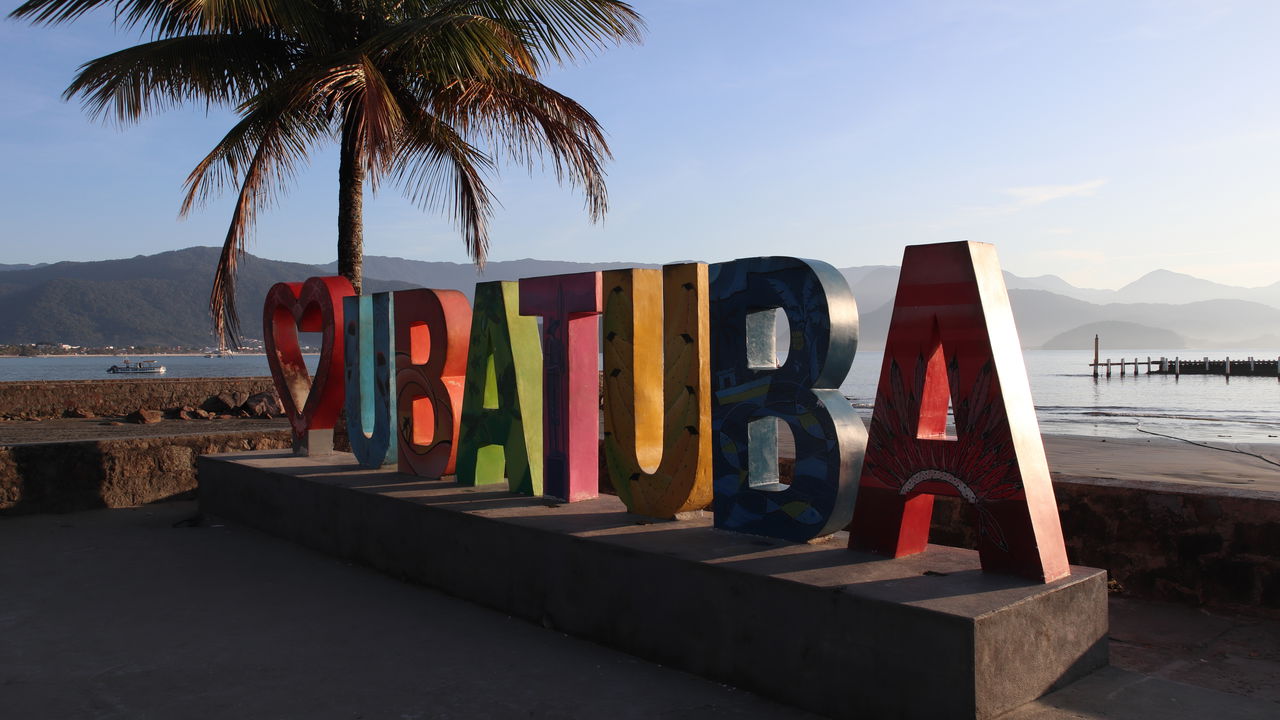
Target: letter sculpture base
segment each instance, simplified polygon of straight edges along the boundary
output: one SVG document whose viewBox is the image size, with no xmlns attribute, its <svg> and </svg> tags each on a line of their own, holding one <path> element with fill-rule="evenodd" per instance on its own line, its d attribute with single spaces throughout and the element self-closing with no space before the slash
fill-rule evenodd
<svg viewBox="0 0 1280 720">
<path fill-rule="evenodd" d="M 848 550 L 842 532 L 826 543 L 801 544 L 713 530 L 710 517 L 642 524 L 613 496 L 557 506 L 536 498 L 356 467 L 349 456 L 297 457 L 285 450 L 200 457 L 201 511 L 238 521 L 310 547 L 442 589 L 446 592 L 644 657 L 826 715 L 845 718 L 995 717 L 1107 664 L 1107 601 L 1104 571 L 1075 567 L 1067 578 L 1046 584 L 981 572 L 976 552 L 938 546 L 899 560 Z"/>
</svg>

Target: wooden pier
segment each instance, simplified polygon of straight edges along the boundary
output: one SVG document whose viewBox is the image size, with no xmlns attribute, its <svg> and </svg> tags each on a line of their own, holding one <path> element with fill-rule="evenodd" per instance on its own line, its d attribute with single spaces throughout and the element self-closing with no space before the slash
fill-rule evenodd
<svg viewBox="0 0 1280 720">
<path fill-rule="evenodd" d="M 1197 359 L 1167 358 L 1152 358 L 1148 356 L 1145 360 L 1138 358 L 1122 358 L 1116 361 L 1109 358 L 1090 363 L 1095 378 L 1104 375 L 1109 378 L 1116 374 L 1123 378 L 1128 371 L 1137 376 L 1145 366 L 1146 374 L 1169 375 L 1211 375 L 1257 377 L 1280 377 L 1280 359 L 1259 359 L 1252 357 L 1234 360 L 1229 357 L 1217 361 L 1206 357 Z"/>
<path fill-rule="evenodd" d="M 1123 378 L 1126 374 L 1126 370 L 1131 367 L 1133 375 L 1140 375 L 1140 367 L 1145 365 L 1147 374 L 1170 375 L 1221 375 L 1227 378 L 1234 376 L 1259 377 L 1275 377 L 1280 379 L 1280 357 L 1273 359 L 1258 359 L 1251 356 L 1243 360 L 1233 360 L 1229 357 L 1219 360 L 1212 360 L 1206 356 L 1200 359 L 1187 359 L 1162 357 L 1154 359 L 1148 355 L 1145 361 L 1137 357 L 1130 360 L 1124 357 L 1114 363 L 1109 357 L 1103 362 L 1099 356 L 1099 337 L 1095 335 L 1093 361 L 1090 365 L 1094 379 L 1104 372 L 1107 378 L 1113 377 L 1113 369 Z"/>
</svg>

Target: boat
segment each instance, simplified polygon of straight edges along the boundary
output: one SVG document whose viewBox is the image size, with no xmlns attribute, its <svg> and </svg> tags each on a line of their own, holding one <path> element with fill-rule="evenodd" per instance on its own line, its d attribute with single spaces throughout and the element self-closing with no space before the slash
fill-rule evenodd
<svg viewBox="0 0 1280 720">
<path fill-rule="evenodd" d="M 107 369 L 107 373 L 120 374 L 162 374 L 166 372 L 166 367 L 158 364 L 157 360 L 143 360 L 136 362 L 132 362 L 127 359 L 123 359 L 121 364 L 117 365 L 113 365 Z"/>
</svg>

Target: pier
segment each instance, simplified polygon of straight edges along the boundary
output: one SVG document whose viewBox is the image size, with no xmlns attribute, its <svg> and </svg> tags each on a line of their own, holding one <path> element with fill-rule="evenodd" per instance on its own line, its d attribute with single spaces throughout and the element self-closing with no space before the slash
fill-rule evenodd
<svg viewBox="0 0 1280 720">
<path fill-rule="evenodd" d="M 1210 375 L 1258 377 L 1280 377 L 1280 358 L 1262 360 L 1252 357 L 1241 360 L 1233 360 L 1228 357 L 1221 360 L 1213 360 L 1207 357 L 1195 360 L 1163 357 L 1154 359 L 1148 356 L 1145 360 L 1136 357 L 1132 359 L 1122 358 L 1115 361 L 1109 358 L 1102 361 L 1096 360 L 1090 364 L 1095 378 L 1104 374 L 1108 379 L 1115 373 L 1124 378 L 1127 371 L 1137 376 L 1145 366 L 1146 374 L 1169 375 Z"/>
<path fill-rule="evenodd" d="M 1146 356 L 1145 361 L 1138 357 L 1132 359 L 1124 358 L 1114 361 L 1110 358 L 1101 361 L 1099 353 L 1099 337 L 1095 335 L 1093 361 L 1090 365 L 1094 379 L 1103 374 L 1109 379 L 1115 371 L 1122 378 L 1130 368 L 1134 376 L 1141 374 L 1140 368 L 1145 366 L 1146 374 L 1169 375 L 1221 375 L 1228 378 L 1232 376 L 1259 377 L 1275 377 L 1280 379 L 1280 357 L 1273 359 L 1260 359 L 1250 356 L 1244 359 L 1233 360 L 1229 357 L 1219 360 L 1213 360 L 1206 356 L 1199 359 L 1189 359 Z"/>
</svg>

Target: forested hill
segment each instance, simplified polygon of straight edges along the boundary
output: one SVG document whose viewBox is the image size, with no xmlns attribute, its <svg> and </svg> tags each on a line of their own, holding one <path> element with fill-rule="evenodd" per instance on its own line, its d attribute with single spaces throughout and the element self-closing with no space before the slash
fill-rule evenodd
<svg viewBox="0 0 1280 720">
<path fill-rule="evenodd" d="M 62 262 L 26 269 L 11 269 L 0 274 L 0 300 L 6 310 L 0 314 L 0 345 L 43 342 L 87 346 L 152 345 L 202 347 L 214 344 L 207 305 L 219 248 L 195 247 L 176 251 L 118 260 L 87 262 Z M 245 337 L 260 337 L 261 303 L 269 287 L 276 282 L 300 280 L 326 272 L 318 266 L 269 260 L 246 255 L 237 274 L 237 299 Z M 366 282 L 371 291 L 407 288 L 409 283 L 374 280 Z"/>
<path fill-rule="evenodd" d="M 218 248 L 196 247 L 154 255 L 98 262 L 62 262 L 39 266 L 0 266 L 0 298 L 6 311 L 0 314 L 0 344 L 49 342 L 76 345 L 152 345 L 202 347 L 213 344 L 207 305 Z M 1264 288 L 1235 288 L 1158 270 L 1118 291 L 1077 288 L 1054 276 L 1025 278 L 1005 273 L 1022 345 L 1090 351 L 1092 334 L 1098 333 L 1107 349 L 1166 350 L 1180 347 L 1261 349 L 1280 345 L 1280 283 Z M 658 267 L 633 263 L 583 263 L 526 259 L 489 263 L 481 274 L 471 265 L 368 256 L 365 264 L 366 292 L 422 287 L 459 290 L 471 297 L 475 282 L 629 267 Z M 269 260 L 247 255 L 238 273 L 238 301 L 245 337 L 260 337 L 261 302 L 271 284 L 334 273 L 334 264 L 320 266 Z M 867 266 L 841 269 L 854 292 L 861 316 L 861 348 L 880 349 L 888 328 L 898 273 L 897 266 Z"/>
</svg>

